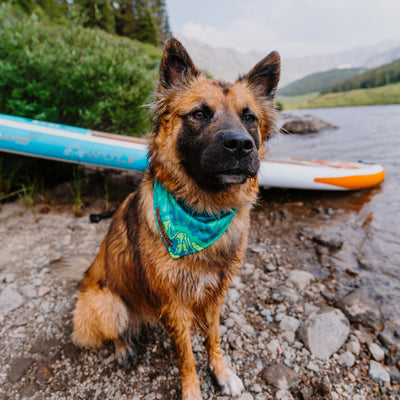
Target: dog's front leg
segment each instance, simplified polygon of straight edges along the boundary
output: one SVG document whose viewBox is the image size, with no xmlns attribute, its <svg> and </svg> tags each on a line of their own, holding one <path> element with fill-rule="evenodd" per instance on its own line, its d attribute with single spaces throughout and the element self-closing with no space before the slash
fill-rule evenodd
<svg viewBox="0 0 400 400">
<path fill-rule="evenodd" d="M 164 321 L 175 343 L 176 350 L 178 355 L 182 388 L 182 400 L 202 400 L 200 386 L 196 371 L 195 360 L 193 354 L 191 340 L 191 329 L 193 318 L 192 314 L 188 311 L 183 310 L 178 307 L 169 307 L 174 310 L 164 314 Z"/>
<path fill-rule="evenodd" d="M 214 374 L 221 388 L 223 394 L 234 396 L 239 396 L 244 389 L 243 383 L 237 375 L 226 365 L 220 345 L 219 329 L 220 309 L 221 304 L 215 307 L 207 307 L 205 314 L 206 323 L 207 329 L 206 334 L 207 338 L 206 345 L 208 351 L 210 367 Z"/>
</svg>

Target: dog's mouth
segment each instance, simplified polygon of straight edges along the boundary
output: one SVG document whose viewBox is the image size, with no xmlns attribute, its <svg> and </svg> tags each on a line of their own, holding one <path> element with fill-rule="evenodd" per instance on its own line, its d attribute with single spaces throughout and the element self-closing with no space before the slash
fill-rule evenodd
<svg viewBox="0 0 400 400">
<path fill-rule="evenodd" d="M 223 173 L 225 174 L 221 174 L 217 175 L 217 180 L 220 181 L 222 185 L 226 186 L 241 184 L 245 182 L 249 176 L 247 174 L 239 173 Z"/>
</svg>

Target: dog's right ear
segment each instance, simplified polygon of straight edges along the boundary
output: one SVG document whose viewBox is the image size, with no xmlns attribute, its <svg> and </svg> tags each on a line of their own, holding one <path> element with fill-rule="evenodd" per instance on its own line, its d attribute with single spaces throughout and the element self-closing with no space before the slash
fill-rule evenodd
<svg viewBox="0 0 400 400">
<path fill-rule="evenodd" d="M 199 75 L 200 73 L 196 68 L 186 50 L 180 42 L 174 38 L 170 38 L 166 44 L 163 54 L 160 66 L 160 78 L 159 85 L 167 89 L 174 86 L 179 86 L 188 82 Z"/>
</svg>

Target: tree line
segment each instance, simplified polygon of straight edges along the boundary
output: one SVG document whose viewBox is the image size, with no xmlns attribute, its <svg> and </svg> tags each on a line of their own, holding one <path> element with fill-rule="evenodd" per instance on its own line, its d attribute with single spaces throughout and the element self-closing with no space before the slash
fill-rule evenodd
<svg viewBox="0 0 400 400">
<path fill-rule="evenodd" d="M 326 88 L 321 91 L 320 94 L 333 93 L 353 90 L 356 89 L 364 89 L 377 87 L 399 82 L 400 82 L 400 58 L 391 63 L 377 68 L 360 73 L 353 77 L 337 83 Z"/>
<path fill-rule="evenodd" d="M 84 27 L 97 27 L 110 33 L 131 38 L 157 46 L 162 47 L 171 35 L 168 14 L 165 0 L 13 0 L 13 3 L 18 5 L 23 8 L 26 12 L 31 13 L 38 7 L 53 20 L 58 21 L 64 17 L 71 18 L 71 16 L 80 21 Z M 0 0 L 1 3 L 6 1 Z"/>
</svg>

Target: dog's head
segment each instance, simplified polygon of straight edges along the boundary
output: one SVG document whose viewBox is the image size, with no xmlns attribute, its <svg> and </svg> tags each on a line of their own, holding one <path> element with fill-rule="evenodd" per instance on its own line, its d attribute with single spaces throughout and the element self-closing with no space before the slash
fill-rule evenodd
<svg viewBox="0 0 400 400">
<path fill-rule="evenodd" d="M 155 120 L 153 133 L 149 143 L 151 164 L 162 177 L 158 176 L 157 179 L 182 180 L 182 173 L 196 184 L 200 190 L 212 193 L 224 192 L 235 186 L 242 185 L 250 179 L 256 179 L 264 146 L 263 143 L 273 130 L 275 121 L 274 96 L 279 79 L 280 67 L 279 53 L 273 52 L 263 59 L 247 74 L 239 78 L 234 84 L 208 79 L 195 67 L 190 57 L 180 42 L 173 38 L 166 45 L 160 66 L 160 78 L 155 100 Z"/>
</svg>

